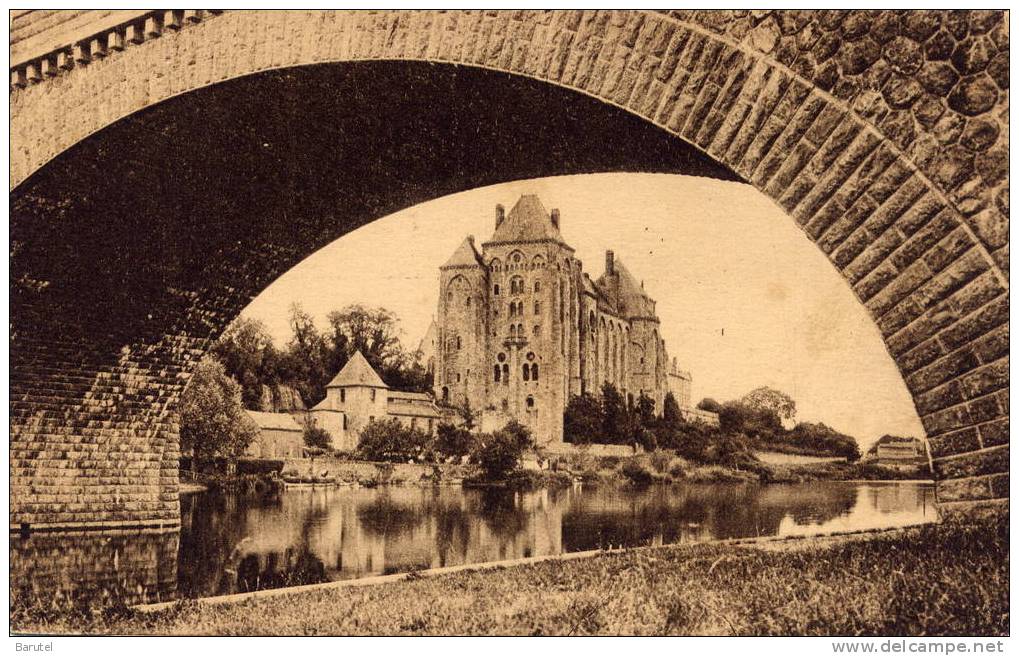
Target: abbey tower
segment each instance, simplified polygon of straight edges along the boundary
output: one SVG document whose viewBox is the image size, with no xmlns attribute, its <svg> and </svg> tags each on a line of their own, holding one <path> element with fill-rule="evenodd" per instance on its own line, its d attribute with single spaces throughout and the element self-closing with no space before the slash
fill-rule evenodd
<svg viewBox="0 0 1019 656">
<path fill-rule="evenodd" d="M 467 404 L 480 415 L 483 430 L 494 430 L 513 417 L 531 428 L 539 445 L 562 442 L 562 414 L 571 396 L 586 392 L 598 394 L 604 381 L 613 383 L 628 400 L 644 393 L 654 400 L 659 413 L 668 390 L 667 353 L 660 332 L 654 302 L 610 250 L 606 252 L 605 271 L 596 281 L 591 279 L 562 235 L 558 209 L 547 212 L 535 195 L 524 195 L 508 213 L 497 205 L 494 232 L 479 250 L 473 237 L 467 237 L 440 270 L 440 291 L 435 330 L 434 390 L 439 402 L 461 407 Z"/>
</svg>

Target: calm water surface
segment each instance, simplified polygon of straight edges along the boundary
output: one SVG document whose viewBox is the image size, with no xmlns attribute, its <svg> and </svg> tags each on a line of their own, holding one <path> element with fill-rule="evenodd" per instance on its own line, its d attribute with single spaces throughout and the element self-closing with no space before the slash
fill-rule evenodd
<svg viewBox="0 0 1019 656">
<path fill-rule="evenodd" d="M 182 497 L 182 522 L 177 563 L 177 594 L 184 597 L 207 596 L 448 566 L 612 547 L 695 542 L 738 537 L 799 535 L 900 526 L 936 520 L 933 485 L 909 483 L 832 483 L 785 485 L 690 485 L 633 489 L 581 487 L 530 492 L 420 487 L 294 490 L 263 498 L 206 492 Z"/>
</svg>

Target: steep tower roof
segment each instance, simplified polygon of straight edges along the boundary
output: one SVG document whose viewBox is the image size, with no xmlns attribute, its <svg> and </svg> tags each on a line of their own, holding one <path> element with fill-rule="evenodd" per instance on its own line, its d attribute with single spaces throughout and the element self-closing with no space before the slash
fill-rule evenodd
<svg viewBox="0 0 1019 656">
<path fill-rule="evenodd" d="M 351 358 L 333 380 L 328 384 L 326 388 L 362 386 L 380 388 L 388 388 L 365 358 L 360 351 L 356 351 Z"/>
<path fill-rule="evenodd" d="M 481 257 L 475 247 L 473 236 L 467 236 L 453 254 L 441 268 L 445 268 L 471 266 L 483 266 L 483 262 Z"/>
<path fill-rule="evenodd" d="M 536 195 L 522 195 L 517 202 L 509 212 L 505 219 L 498 223 L 492 236 L 490 242 L 530 241 L 548 239 L 559 242 L 564 241 L 557 225 L 553 224 L 553 218 L 545 209 Z"/>
<path fill-rule="evenodd" d="M 640 284 L 626 268 L 621 261 L 610 256 L 611 271 L 607 270 L 597 281 L 598 286 L 613 300 L 620 312 L 629 317 L 641 316 L 645 317 L 654 316 L 655 312 L 653 301 L 644 291 Z"/>
</svg>

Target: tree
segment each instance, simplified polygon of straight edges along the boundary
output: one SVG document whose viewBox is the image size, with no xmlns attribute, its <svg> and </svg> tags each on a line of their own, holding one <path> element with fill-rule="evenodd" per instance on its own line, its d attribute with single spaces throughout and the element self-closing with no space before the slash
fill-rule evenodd
<svg viewBox="0 0 1019 656">
<path fill-rule="evenodd" d="M 377 420 L 370 423 L 363 429 L 359 437 L 358 453 L 367 460 L 400 462 L 423 457 L 428 449 L 431 439 L 429 435 L 416 428 L 406 427 L 396 418 L 382 420 Z"/>
<path fill-rule="evenodd" d="M 823 423 L 816 423 L 800 422 L 787 434 L 785 442 L 812 453 L 845 457 L 850 461 L 857 461 L 861 456 L 858 444 L 855 438 L 837 431 Z"/>
<path fill-rule="evenodd" d="M 722 405 L 713 398 L 705 397 L 698 403 L 696 407 L 701 410 L 717 413 L 721 412 Z"/>
<path fill-rule="evenodd" d="M 244 407 L 254 410 L 261 410 L 262 385 L 277 385 L 281 379 L 281 355 L 275 347 L 272 338 L 264 324 L 260 321 L 240 316 L 227 329 L 211 349 L 211 353 L 223 366 L 227 374 L 240 383 L 242 390 L 242 400 Z"/>
<path fill-rule="evenodd" d="M 325 397 L 325 387 L 329 381 L 329 377 L 337 372 L 326 365 L 329 358 L 329 349 L 325 339 L 317 329 L 312 318 L 295 302 L 290 308 L 290 322 L 292 337 L 288 345 L 286 356 L 286 367 L 306 406 L 311 408 Z"/>
<path fill-rule="evenodd" d="M 601 403 L 598 397 L 585 393 L 571 398 L 564 412 L 564 441 L 575 444 L 585 444 L 602 441 L 603 417 Z"/>
<path fill-rule="evenodd" d="M 671 391 L 666 393 L 663 403 L 663 408 L 662 423 L 667 426 L 674 427 L 683 422 L 682 414 L 677 401 Z"/>
<path fill-rule="evenodd" d="M 192 469 L 199 460 L 217 456 L 233 458 L 241 454 L 257 436 L 258 428 L 245 413 L 241 403 L 241 387 L 226 374 L 222 364 L 211 358 L 206 358 L 199 363 L 181 398 L 180 411 L 180 429 L 181 449 L 192 450 Z"/>
<path fill-rule="evenodd" d="M 457 408 L 457 413 L 460 417 L 463 423 L 463 427 L 469 431 L 472 431 L 476 425 L 477 414 L 471 407 L 469 399 L 465 399 L 463 405 Z"/>
<path fill-rule="evenodd" d="M 602 439 L 607 443 L 625 443 L 628 437 L 626 428 L 627 411 L 622 397 L 613 383 L 605 382 L 602 386 Z"/>
<path fill-rule="evenodd" d="M 650 429 L 654 427 L 655 421 L 655 401 L 648 396 L 643 392 L 641 392 L 635 403 L 634 409 L 635 417 L 640 427 Z"/>
<path fill-rule="evenodd" d="M 435 445 L 436 450 L 444 456 L 458 458 L 470 454 L 474 446 L 474 436 L 469 430 L 443 422 L 438 425 L 437 429 Z"/>
<path fill-rule="evenodd" d="M 304 441 L 307 446 L 325 449 L 332 447 L 332 439 L 330 434 L 325 429 L 321 427 L 312 419 L 305 424 L 303 435 Z"/>
<path fill-rule="evenodd" d="M 501 480 L 518 468 L 521 456 L 531 442 L 530 430 L 513 420 L 503 428 L 489 435 L 480 436 L 478 446 L 475 451 L 474 457 L 482 470 L 484 477 L 489 480 Z"/>
<path fill-rule="evenodd" d="M 741 402 L 749 407 L 761 410 L 769 410 L 773 412 L 781 419 L 792 420 L 796 414 L 796 405 L 794 400 L 785 393 L 765 386 L 753 390 L 741 398 Z"/>
<path fill-rule="evenodd" d="M 720 428 L 722 432 L 729 433 L 742 434 L 754 440 L 767 442 L 783 437 L 784 431 L 779 416 L 771 409 L 754 407 L 740 401 L 730 401 L 723 405 L 719 413 Z"/>
</svg>

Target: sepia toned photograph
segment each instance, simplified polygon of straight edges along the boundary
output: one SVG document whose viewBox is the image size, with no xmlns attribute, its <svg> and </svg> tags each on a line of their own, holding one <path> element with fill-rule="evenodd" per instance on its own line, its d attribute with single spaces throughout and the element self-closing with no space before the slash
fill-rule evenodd
<svg viewBox="0 0 1019 656">
<path fill-rule="evenodd" d="M 954 636 L 952 652 L 1002 653 L 1010 633 L 1009 426 L 1009 11 L 1005 9 L 638 10 L 26 9 L 9 11 L 9 648 L 48 652 L 66 636 L 823 636 L 828 642 L 786 641 L 777 653 L 937 651 L 921 638 Z M 129 638 L 109 638 L 101 648 L 137 650 Z M 341 643 L 314 641 L 310 649 L 342 649 Z"/>
</svg>

